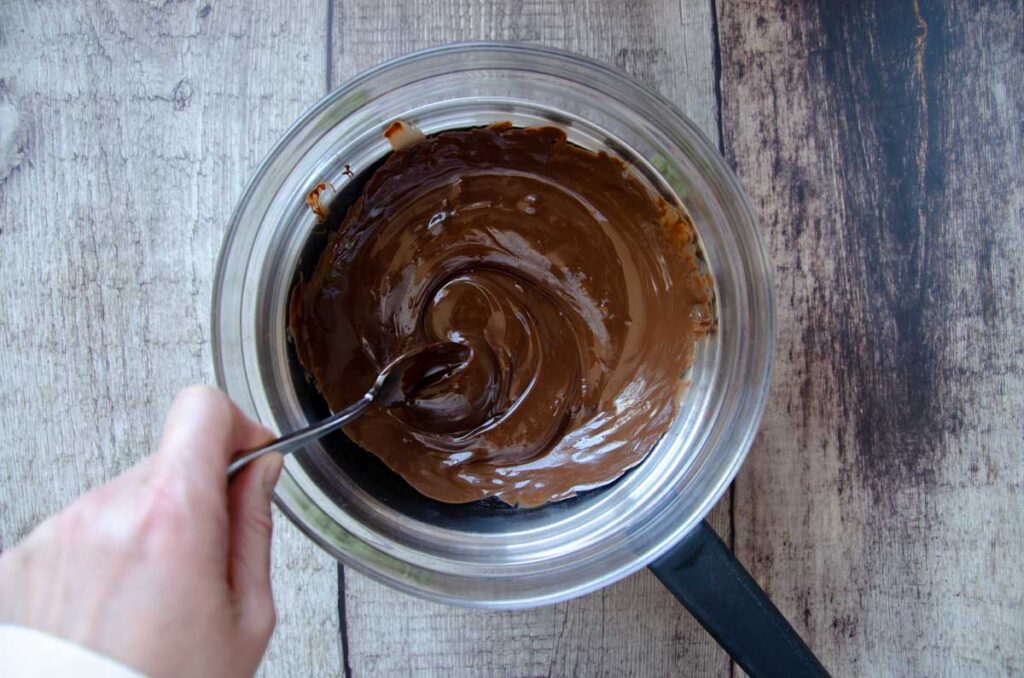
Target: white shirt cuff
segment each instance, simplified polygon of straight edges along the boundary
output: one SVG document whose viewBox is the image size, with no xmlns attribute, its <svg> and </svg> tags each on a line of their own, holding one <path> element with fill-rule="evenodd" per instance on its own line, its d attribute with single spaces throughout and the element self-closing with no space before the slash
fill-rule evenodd
<svg viewBox="0 0 1024 678">
<path fill-rule="evenodd" d="M 37 630 L 17 626 L 0 624 L 0 675 L 16 678 L 53 678 L 59 676 L 75 676 L 79 678 L 143 678 L 141 674 L 109 658 L 68 641 Z"/>
</svg>

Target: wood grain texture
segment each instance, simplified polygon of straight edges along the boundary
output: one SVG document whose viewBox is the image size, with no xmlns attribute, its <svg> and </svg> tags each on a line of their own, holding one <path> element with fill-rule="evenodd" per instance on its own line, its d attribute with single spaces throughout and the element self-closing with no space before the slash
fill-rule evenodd
<svg viewBox="0 0 1024 678">
<path fill-rule="evenodd" d="M 520 4 L 485 0 L 249 2 L 90 2 L 0 2 L 0 104 L 17 110 L 25 130 L 21 163 L 0 184 L 0 384 L 0 549 L 83 490 L 125 469 L 153 446 L 163 411 L 177 387 L 212 378 L 208 316 L 213 266 L 230 210 L 256 162 L 304 107 L 347 77 L 397 54 L 456 40 L 503 39 L 543 43 L 590 55 L 630 73 L 667 95 L 718 141 L 720 89 L 722 144 L 751 196 L 775 265 L 779 323 L 777 369 L 764 427 L 735 488 L 737 553 L 836 675 L 1000 675 L 1024 673 L 1024 601 L 1021 582 L 1024 403 L 1024 306 L 1020 291 L 1024 265 L 1024 13 L 1019 2 L 807 1 L 529 0 Z M 263 670 L 266 675 L 720 675 L 730 672 L 728 659 L 646 571 L 581 600 L 536 610 L 491 614 L 424 603 L 346 571 L 339 602 L 336 565 L 278 519 L 274 572 L 280 623 Z M 718 532 L 729 537 L 728 505 L 712 514 Z"/>
<path fill-rule="evenodd" d="M 153 448 L 165 408 L 178 388 L 192 382 L 213 382 L 209 322 L 212 273 L 229 212 L 254 166 L 288 124 L 323 92 L 326 47 L 325 6 L 321 1 L 305 7 L 245 1 L 211 3 L 0 2 L 0 97 L 18 111 L 26 133 L 23 161 L 0 186 L 0 381 L 0 411 L 5 419 L 0 439 L 0 546 L 12 544 L 49 513 L 57 511 L 79 493 L 127 468 Z M 266 674 L 303 676 L 335 674 L 340 670 L 334 563 L 279 517 L 273 556 L 280 623 L 265 664 Z"/>
<path fill-rule="evenodd" d="M 878 1 L 789 3 L 773 0 L 719 3 L 723 147 L 753 197 L 776 269 L 780 338 L 771 403 L 757 444 L 735 486 L 736 551 L 836 675 L 1009 675 L 1024 672 L 1024 607 L 1018 558 L 1023 551 L 1021 446 L 1024 429 L 1024 312 L 1020 292 L 1024 263 L 1024 13 L 1019 2 Z"/>
<path fill-rule="evenodd" d="M 346 570 L 343 577 L 348 668 L 352 675 L 535 676 L 615 676 L 728 675 L 729 659 L 647 570 L 582 599 L 540 609 L 501 613 L 474 611 L 427 603 L 390 590 L 358 574 Z M 713 60 L 714 52 L 710 3 L 687 0 L 647 0 L 615 3 L 592 0 L 505 2 L 497 0 L 430 0 L 411 4 L 397 0 L 354 0 L 334 3 L 332 81 L 334 85 L 382 61 L 416 50 L 455 41 L 500 40 L 531 42 L 566 49 L 601 60 L 640 79 L 678 104 L 714 141 L 718 140 Z M 729 540 L 728 500 L 724 500 L 711 517 L 718 532 Z"/>
<path fill-rule="evenodd" d="M 411 5 L 400 0 L 334 0 L 331 69 L 333 86 L 385 60 L 417 50 L 453 42 L 487 40 L 533 43 L 569 50 L 609 64 L 651 86 L 679 106 L 711 138 L 717 140 L 717 108 L 714 85 L 714 41 L 710 4 L 701 0 L 628 0 L 619 3 L 606 0 L 527 0 L 519 4 L 497 0 L 424 0 Z"/>
</svg>

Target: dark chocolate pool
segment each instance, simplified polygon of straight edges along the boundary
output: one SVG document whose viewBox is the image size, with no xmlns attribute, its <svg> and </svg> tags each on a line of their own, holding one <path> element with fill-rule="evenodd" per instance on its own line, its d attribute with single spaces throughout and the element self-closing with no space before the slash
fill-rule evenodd
<svg viewBox="0 0 1024 678">
<path fill-rule="evenodd" d="M 381 367 L 414 346 L 437 341 L 457 341 L 472 349 L 466 365 L 444 382 L 423 393 L 400 412 L 377 407 L 324 444 L 355 482 L 395 492 L 386 503 L 423 502 L 412 490 L 440 502 L 462 504 L 495 497 L 507 505 L 530 507 L 568 498 L 613 481 L 644 458 L 672 422 L 695 344 L 713 325 L 711 281 L 704 271 L 692 224 L 684 212 L 648 191 L 621 160 L 567 143 L 564 132 L 554 127 L 522 128 L 500 125 L 439 133 L 397 151 L 347 183 L 332 202 L 323 224 L 307 242 L 289 303 L 292 369 L 304 408 L 323 415 L 354 402 L 369 388 Z M 380 476 L 397 473 L 406 483 Z"/>
</svg>

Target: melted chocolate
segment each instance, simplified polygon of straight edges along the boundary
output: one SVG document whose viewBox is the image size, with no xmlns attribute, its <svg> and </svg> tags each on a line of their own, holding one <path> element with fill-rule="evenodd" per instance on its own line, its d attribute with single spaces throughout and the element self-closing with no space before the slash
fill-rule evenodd
<svg viewBox="0 0 1024 678">
<path fill-rule="evenodd" d="M 290 328 L 299 357 L 334 411 L 362 397 L 384 365 L 417 345 L 441 341 L 461 342 L 472 351 L 464 365 L 423 387 L 401 408 L 375 407 L 344 430 L 349 437 L 380 458 L 424 495 L 456 504 L 495 496 L 513 505 L 535 506 L 610 482 L 643 459 L 671 423 L 695 343 L 713 324 L 711 282 L 700 266 L 693 227 L 684 213 L 649 194 L 620 160 L 569 144 L 563 131 L 551 127 L 520 129 L 505 125 L 437 134 L 392 154 L 373 175 L 324 250 L 311 277 L 295 285 L 290 304 Z"/>
<path fill-rule="evenodd" d="M 437 399 L 432 394 L 437 385 L 452 380 L 456 373 L 464 368 L 472 352 L 466 345 L 452 342 L 441 342 L 417 346 L 383 368 L 377 382 L 379 387 L 373 400 L 385 407 L 404 407 L 409 409 L 413 426 L 425 416 L 421 404 L 425 401 L 429 403 Z M 433 414 L 433 410 L 426 410 L 426 416 Z M 441 413 L 450 408 L 441 407 Z M 459 394 L 451 393 L 456 399 Z"/>
</svg>

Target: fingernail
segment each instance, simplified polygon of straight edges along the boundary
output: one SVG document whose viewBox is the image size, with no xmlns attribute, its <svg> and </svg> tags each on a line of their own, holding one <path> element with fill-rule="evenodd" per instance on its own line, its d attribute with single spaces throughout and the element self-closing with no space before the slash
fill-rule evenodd
<svg viewBox="0 0 1024 678">
<path fill-rule="evenodd" d="M 271 494 L 275 487 L 283 466 L 283 457 L 279 454 L 272 454 L 268 460 L 264 464 L 262 480 L 266 493 Z"/>
</svg>

